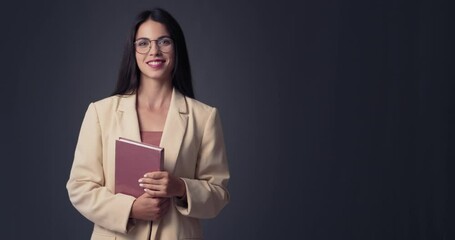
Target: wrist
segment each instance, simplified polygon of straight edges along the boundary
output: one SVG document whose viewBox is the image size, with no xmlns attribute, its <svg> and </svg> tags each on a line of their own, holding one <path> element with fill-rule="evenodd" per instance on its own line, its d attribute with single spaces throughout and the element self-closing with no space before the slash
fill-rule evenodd
<svg viewBox="0 0 455 240">
<path fill-rule="evenodd" d="M 179 195 L 176 197 L 183 198 L 186 196 L 186 185 L 184 181 L 180 178 L 179 177 L 180 187 Z"/>
<path fill-rule="evenodd" d="M 129 216 L 129 218 L 134 218 L 132 219 L 136 218 L 135 210 L 135 206 L 136 200 L 134 200 L 132 205 L 131 208 Z"/>
</svg>

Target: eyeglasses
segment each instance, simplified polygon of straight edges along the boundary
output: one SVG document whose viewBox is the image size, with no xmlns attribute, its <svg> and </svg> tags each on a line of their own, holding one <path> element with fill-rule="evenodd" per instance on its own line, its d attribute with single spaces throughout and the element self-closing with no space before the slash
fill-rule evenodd
<svg viewBox="0 0 455 240">
<path fill-rule="evenodd" d="M 166 53 L 172 50 L 173 42 L 173 40 L 169 37 L 161 37 L 155 40 L 151 40 L 147 38 L 141 38 L 137 40 L 134 42 L 135 50 L 140 54 L 146 54 L 151 50 L 152 46 L 152 42 L 156 42 L 156 45 L 161 52 Z"/>
</svg>

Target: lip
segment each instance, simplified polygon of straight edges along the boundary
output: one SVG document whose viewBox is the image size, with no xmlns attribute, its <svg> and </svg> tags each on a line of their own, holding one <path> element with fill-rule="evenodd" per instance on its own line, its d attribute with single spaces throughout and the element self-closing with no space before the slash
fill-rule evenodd
<svg viewBox="0 0 455 240">
<path fill-rule="evenodd" d="M 147 65 L 153 68 L 159 68 L 163 67 L 165 62 L 167 61 L 164 59 L 158 58 L 160 59 L 153 59 L 145 62 Z"/>
</svg>

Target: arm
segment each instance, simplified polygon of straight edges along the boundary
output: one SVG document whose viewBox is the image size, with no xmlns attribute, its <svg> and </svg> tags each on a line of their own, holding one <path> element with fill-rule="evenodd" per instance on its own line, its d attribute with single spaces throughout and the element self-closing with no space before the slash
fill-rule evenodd
<svg viewBox="0 0 455 240">
<path fill-rule="evenodd" d="M 95 105 L 92 103 L 88 108 L 82 124 L 75 152 L 74 159 L 69 179 L 67 183 L 67 188 L 70 200 L 76 209 L 83 215 L 91 221 L 107 229 L 118 232 L 127 232 L 127 228 L 131 207 L 135 198 L 131 196 L 120 194 L 115 195 L 105 187 L 105 173 L 103 167 L 103 147 L 101 127 Z"/>
<path fill-rule="evenodd" d="M 228 166 L 221 123 L 216 109 L 214 107 L 206 123 L 198 156 L 195 179 L 182 178 L 185 184 L 186 194 L 182 199 L 175 198 L 177 209 L 183 215 L 196 218 L 210 218 L 214 217 L 222 210 L 229 200 L 229 194 L 227 190 L 227 185 L 230 176 Z"/>
</svg>

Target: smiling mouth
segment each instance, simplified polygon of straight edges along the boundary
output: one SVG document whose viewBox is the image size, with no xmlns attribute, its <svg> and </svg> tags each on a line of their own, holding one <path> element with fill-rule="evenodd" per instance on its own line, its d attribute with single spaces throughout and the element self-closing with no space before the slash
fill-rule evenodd
<svg viewBox="0 0 455 240">
<path fill-rule="evenodd" d="M 163 65 L 165 61 L 166 60 L 160 59 L 157 59 L 153 60 L 146 62 L 146 64 L 152 67 L 159 67 Z"/>
</svg>

